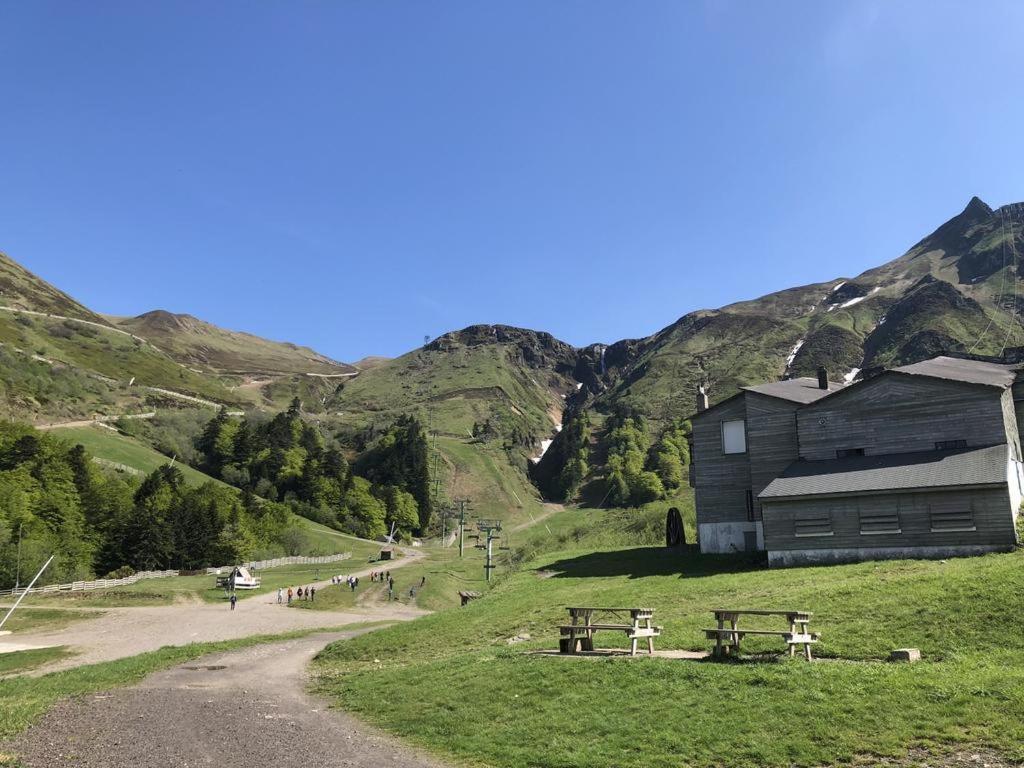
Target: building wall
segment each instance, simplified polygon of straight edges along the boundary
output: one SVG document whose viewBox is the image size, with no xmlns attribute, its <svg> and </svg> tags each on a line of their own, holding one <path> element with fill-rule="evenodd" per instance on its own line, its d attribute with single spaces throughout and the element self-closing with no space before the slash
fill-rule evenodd
<svg viewBox="0 0 1024 768">
<path fill-rule="evenodd" d="M 703 552 L 730 552 L 735 542 L 746 542 L 742 532 L 736 525 L 749 523 L 747 501 L 750 488 L 750 441 L 749 430 L 747 437 L 747 452 L 742 454 L 724 454 L 722 442 L 721 422 L 747 418 L 745 397 L 741 395 L 693 418 L 693 451 L 691 455 L 698 529 Z"/>
<path fill-rule="evenodd" d="M 746 396 L 748 447 L 750 466 L 750 486 L 754 503 L 754 519 L 759 520 L 762 514 L 762 506 L 758 496 L 771 482 L 799 457 L 796 421 L 798 404 L 749 392 Z"/>
<path fill-rule="evenodd" d="M 1011 549 L 1015 543 L 1014 517 L 1009 485 L 973 490 L 944 490 L 838 497 L 824 497 L 793 500 L 766 500 L 764 511 L 764 536 L 770 564 L 790 564 L 895 557 L 941 556 Z M 974 530 L 933 530 L 933 525 L 950 525 L 949 520 L 939 520 L 942 515 L 960 515 L 970 511 Z M 817 521 L 830 520 L 831 533 L 798 536 L 798 531 L 810 521 L 815 525 L 811 530 L 822 531 Z M 900 533 L 878 531 L 878 521 L 896 516 Z"/>
<path fill-rule="evenodd" d="M 969 448 L 1016 441 L 1016 421 L 1011 397 L 1003 398 L 999 389 L 910 375 L 886 374 L 800 409 L 797 416 L 800 457 L 810 460 L 834 459 L 837 450 L 863 448 L 867 455 L 933 450 L 938 440 L 966 440 Z"/>
</svg>

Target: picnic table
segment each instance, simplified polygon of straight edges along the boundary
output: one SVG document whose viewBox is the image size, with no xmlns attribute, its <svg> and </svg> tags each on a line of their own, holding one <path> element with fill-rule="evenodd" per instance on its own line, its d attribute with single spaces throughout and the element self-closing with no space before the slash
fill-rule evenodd
<svg viewBox="0 0 1024 768">
<path fill-rule="evenodd" d="M 813 613 L 806 611 L 780 610 L 751 610 L 719 609 L 713 611 L 717 622 L 717 628 L 704 630 L 706 637 L 716 641 L 714 656 L 719 657 L 727 655 L 738 655 L 742 638 L 746 635 L 754 635 L 779 636 L 787 643 L 790 657 L 794 656 L 798 646 L 802 646 L 805 659 L 811 661 L 811 645 L 820 639 L 819 633 L 809 631 L 808 626 Z M 784 616 L 788 624 L 788 630 L 745 629 L 739 626 L 740 616 Z"/>
<path fill-rule="evenodd" d="M 579 651 L 594 651 L 593 636 L 596 631 L 623 631 L 631 642 L 630 655 L 636 656 L 638 640 L 646 638 L 649 654 L 653 654 L 654 650 L 653 638 L 661 635 L 661 627 L 651 626 L 654 609 L 644 608 L 591 607 L 567 607 L 571 622 L 567 625 L 560 626 L 560 644 L 559 649 L 561 653 L 575 654 Z"/>
</svg>

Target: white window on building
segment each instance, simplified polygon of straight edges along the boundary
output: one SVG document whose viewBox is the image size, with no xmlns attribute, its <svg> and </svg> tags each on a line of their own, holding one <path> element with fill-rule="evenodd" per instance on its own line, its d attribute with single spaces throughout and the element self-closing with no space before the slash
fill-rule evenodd
<svg viewBox="0 0 1024 768">
<path fill-rule="evenodd" d="M 723 453 L 728 454 L 740 454 L 746 452 L 745 426 L 745 420 L 722 421 L 722 437 Z"/>
</svg>

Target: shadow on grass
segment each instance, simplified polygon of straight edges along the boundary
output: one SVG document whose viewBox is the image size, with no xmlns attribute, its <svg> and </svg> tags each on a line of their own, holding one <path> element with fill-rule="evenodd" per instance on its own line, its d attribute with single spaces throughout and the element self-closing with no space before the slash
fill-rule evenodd
<svg viewBox="0 0 1024 768">
<path fill-rule="evenodd" d="M 736 555 L 703 555 L 694 547 L 667 548 L 663 547 L 642 547 L 620 550 L 594 552 L 579 556 L 555 561 L 538 570 L 552 572 L 553 578 L 586 578 L 620 576 L 632 578 L 643 578 L 653 576 L 676 576 L 680 578 L 701 577 L 719 574 L 757 570 L 765 567 L 764 556 Z"/>
</svg>

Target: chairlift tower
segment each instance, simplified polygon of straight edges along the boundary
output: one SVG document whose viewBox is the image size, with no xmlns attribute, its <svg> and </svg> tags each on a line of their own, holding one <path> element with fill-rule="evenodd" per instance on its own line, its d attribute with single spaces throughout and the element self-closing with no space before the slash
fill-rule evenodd
<svg viewBox="0 0 1024 768">
<path fill-rule="evenodd" d="M 470 506 L 471 502 L 469 498 L 459 498 L 454 500 L 454 504 L 458 506 L 458 511 L 457 516 L 459 524 L 459 554 L 460 558 L 464 556 L 464 532 L 466 521 L 466 513 L 471 510 Z"/>
<path fill-rule="evenodd" d="M 480 532 L 486 535 L 486 543 L 485 578 L 489 583 L 491 577 L 491 573 L 494 568 L 492 546 L 494 540 L 501 538 L 502 524 L 501 520 L 495 519 L 481 519 L 477 519 L 477 527 Z"/>
</svg>

